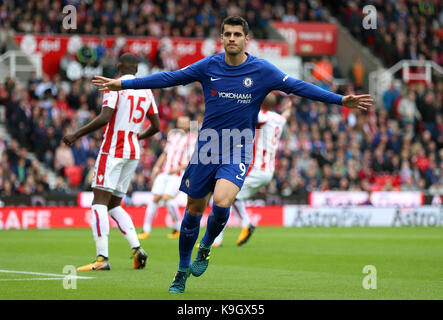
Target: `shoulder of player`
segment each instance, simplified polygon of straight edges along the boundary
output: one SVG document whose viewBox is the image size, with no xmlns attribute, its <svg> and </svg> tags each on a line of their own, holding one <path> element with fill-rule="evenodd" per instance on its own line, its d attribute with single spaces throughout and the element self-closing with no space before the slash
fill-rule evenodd
<svg viewBox="0 0 443 320">
<path fill-rule="evenodd" d="M 274 111 L 269 111 L 261 110 L 260 112 L 262 118 L 267 120 L 268 121 L 276 122 L 281 123 L 285 123 L 286 121 L 286 119 L 280 114 Z"/>
<path fill-rule="evenodd" d="M 183 136 L 183 132 L 182 130 L 177 128 L 175 128 L 171 129 L 168 133 L 168 140 L 175 138 L 178 136 Z"/>
<path fill-rule="evenodd" d="M 272 63 L 265 59 L 257 57 L 258 56 L 251 56 L 250 59 L 250 61 L 254 63 L 259 64 L 263 67 L 267 69 L 274 68 L 276 67 L 272 64 Z"/>
<path fill-rule="evenodd" d="M 224 61 L 224 58 L 223 53 L 216 53 L 218 54 L 214 54 L 201 59 L 201 60 L 198 61 L 198 63 L 207 65 L 214 62 L 220 61 Z"/>
<path fill-rule="evenodd" d="M 269 112 L 269 117 L 273 119 L 272 120 L 279 122 L 286 122 L 285 116 L 284 118 L 281 114 L 274 111 L 269 111 L 268 114 Z"/>
</svg>

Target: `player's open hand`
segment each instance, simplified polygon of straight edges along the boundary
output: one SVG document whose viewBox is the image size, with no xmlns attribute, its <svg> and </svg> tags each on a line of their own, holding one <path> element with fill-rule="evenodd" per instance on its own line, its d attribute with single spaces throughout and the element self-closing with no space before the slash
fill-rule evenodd
<svg viewBox="0 0 443 320">
<path fill-rule="evenodd" d="M 348 95 L 343 97 L 342 100 L 342 105 L 349 108 L 356 108 L 367 111 L 373 104 L 373 100 L 369 94 L 365 94 L 363 95 Z"/>
<path fill-rule="evenodd" d="M 99 89 L 99 91 L 118 91 L 122 89 L 121 80 L 117 79 L 112 79 L 100 76 L 94 76 L 93 81 L 92 79 L 93 84 L 97 86 Z"/>
<path fill-rule="evenodd" d="M 76 134 L 69 134 L 63 137 L 63 142 L 68 146 L 72 146 L 77 139 L 75 135 Z"/>
<path fill-rule="evenodd" d="M 283 103 L 283 110 L 285 111 L 289 110 L 290 111 L 292 107 L 292 100 L 290 98 L 286 98 Z"/>
</svg>

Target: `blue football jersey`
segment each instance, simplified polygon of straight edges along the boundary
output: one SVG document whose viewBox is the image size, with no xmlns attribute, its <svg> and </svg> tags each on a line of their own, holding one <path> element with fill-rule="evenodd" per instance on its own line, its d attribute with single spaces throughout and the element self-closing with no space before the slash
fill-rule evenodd
<svg viewBox="0 0 443 320">
<path fill-rule="evenodd" d="M 162 72 L 145 77 L 122 81 L 122 89 L 161 88 L 182 85 L 197 81 L 201 83 L 203 89 L 205 105 L 205 111 L 203 123 L 200 131 L 196 150 L 209 153 L 209 157 L 224 158 L 220 161 L 232 161 L 232 156 L 237 150 L 241 154 L 240 161 L 244 163 L 250 163 L 252 159 L 253 141 L 260 108 L 266 96 L 273 90 L 279 90 L 289 94 L 293 93 L 310 99 L 317 100 L 327 103 L 341 104 L 342 95 L 337 94 L 327 91 L 307 82 L 293 78 L 284 73 L 268 61 L 248 54 L 246 61 L 239 65 L 235 66 L 228 65 L 225 61 L 225 53 L 220 53 L 205 58 L 180 70 L 168 72 Z"/>
</svg>

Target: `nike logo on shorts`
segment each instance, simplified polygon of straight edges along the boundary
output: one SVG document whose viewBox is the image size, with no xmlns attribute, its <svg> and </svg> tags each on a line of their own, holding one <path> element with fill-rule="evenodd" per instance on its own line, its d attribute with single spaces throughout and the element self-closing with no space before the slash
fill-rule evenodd
<svg viewBox="0 0 443 320">
<path fill-rule="evenodd" d="M 236 174 L 236 179 L 241 180 L 243 180 L 243 178 L 242 178 L 237 175 Z"/>
<path fill-rule="evenodd" d="M 213 81 L 221 80 L 221 78 L 215 78 L 211 77 L 210 80 Z"/>
</svg>

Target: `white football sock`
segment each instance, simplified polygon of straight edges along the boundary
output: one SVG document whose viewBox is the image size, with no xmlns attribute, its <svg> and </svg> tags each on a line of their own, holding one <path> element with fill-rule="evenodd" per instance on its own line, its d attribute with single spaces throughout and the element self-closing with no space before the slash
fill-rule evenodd
<svg viewBox="0 0 443 320">
<path fill-rule="evenodd" d="M 131 248 L 135 248 L 140 246 L 140 243 L 137 237 L 136 231 L 132 220 L 130 216 L 121 206 L 117 206 L 110 210 L 109 209 L 109 213 L 116 222 L 119 229 L 124 237 L 128 242 Z"/>
<path fill-rule="evenodd" d="M 91 208 L 92 212 L 92 216 L 91 225 L 93 236 L 96 243 L 96 252 L 97 256 L 101 255 L 107 258 L 109 256 L 108 251 L 109 222 L 108 211 L 107 206 L 99 204 L 94 204 Z"/>
<path fill-rule="evenodd" d="M 250 225 L 250 221 L 245 207 L 244 201 L 240 200 L 236 200 L 232 205 L 233 211 L 241 222 L 242 226 L 242 228 L 248 227 Z"/>
<path fill-rule="evenodd" d="M 177 204 L 175 200 L 173 199 L 167 200 L 165 204 L 171 216 L 174 221 L 175 225 L 175 230 L 180 230 L 180 226 L 179 209 Z"/>
<path fill-rule="evenodd" d="M 150 233 L 152 228 L 152 223 L 156 215 L 158 204 L 151 200 L 148 204 L 148 205 L 145 212 L 145 216 L 143 228 L 143 231 L 147 233 Z"/>
</svg>

